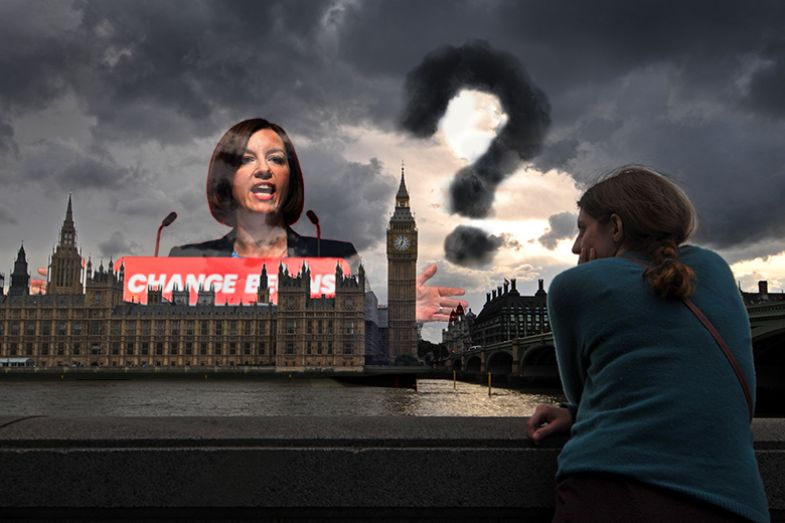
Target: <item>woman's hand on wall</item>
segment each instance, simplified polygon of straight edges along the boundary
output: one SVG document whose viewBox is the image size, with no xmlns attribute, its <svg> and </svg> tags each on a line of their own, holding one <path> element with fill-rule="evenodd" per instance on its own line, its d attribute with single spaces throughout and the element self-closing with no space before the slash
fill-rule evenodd
<svg viewBox="0 0 785 523">
<path fill-rule="evenodd" d="M 572 415 L 567 408 L 551 405 L 542 404 L 537 406 L 532 416 L 529 418 L 527 426 L 528 437 L 536 444 L 542 441 L 542 440 L 555 434 L 561 434 L 568 433 L 572 425 L 573 421 Z"/>
</svg>

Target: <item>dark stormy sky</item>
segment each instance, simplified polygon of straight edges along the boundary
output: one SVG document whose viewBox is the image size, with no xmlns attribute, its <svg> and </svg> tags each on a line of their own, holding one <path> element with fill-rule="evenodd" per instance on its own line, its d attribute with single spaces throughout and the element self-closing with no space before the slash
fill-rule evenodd
<svg viewBox="0 0 785 523">
<path fill-rule="evenodd" d="M 745 288 L 766 277 L 777 291 L 785 285 L 785 95 L 785 4 L 778 1 L 698 1 L 667 4 L 657 1 L 532 2 L 516 1 L 60 1 L 1 0 L 0 17 L 0 272 L 10 273 L 16 252 L 23 240 L 32 267 L 46 265 L 63 217 L 68 193 L 72 193 L 80 246 L 94 260 L 152 253 L 156 225 L 172 209 L 181 216 L 166 232 L 162 248 L 217 237 L 226 232 L 208 214 L 203 192 L 207 161 L 219 136 L 236 121 L 259 115 L 281 124 L 294 139 L 306 176 L 306 206 L 320 214 L 324 236 L 352 240 L 364 256 L 375 292 L 386 303 L 384 235 L 403 160 L 421 237 L 419 265 L 438 262 L 437 283 L 467 287 L 471 307 L 479 312 L 487 290 L 514 276 L 524 291 L 534 291 L 537 277 L 548 280 L 575 261 L 569 251 L 577 196 L 585 184 L 606 170 L 631 162 L 647 164 L 672 176 L 684 187 L 699 211 L 700 225 L 694 241 L 717 249 L 728 259 Z M 448 190 L 453 176 L 484 151 L 467 152 L 466 144 L 502 130 L 505 108 L 489 96 L 467 95 L 478 105 L 454 109 L 458 123 L 444 124 L 430 137 L 414 136 L 401 128 L 407 76 L 430 53 L 479 44 L 514 61 L 548 100 L 550 124 L 538 152 L 499 184 L 490 217 L 480 220 L 449 213 Z M 444 237 L 458 225 L 479 226 L 488 232 L 496 249 L 471 268 L 453 264 L 444 257 Z M 303 218 L 295 229 L 312 235 L 311 225 Z"/>
</svg>

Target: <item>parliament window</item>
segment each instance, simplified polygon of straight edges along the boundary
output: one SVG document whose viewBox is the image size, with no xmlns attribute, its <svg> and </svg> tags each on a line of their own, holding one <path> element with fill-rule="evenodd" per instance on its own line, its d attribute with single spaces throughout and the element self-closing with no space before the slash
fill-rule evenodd
<svg viewBox="0 0 785 523">
<path fill-rule="evenodd" d="M 19 335 L 20 329 L 20 322 L 16 321 L 12 321 L 11 323 L 10 321 L 10 335 L 15 336 Z"/>
<path fill-rule="evenodd" d="M 286 334 L 296 334 L 296 320 L 289 319 L 286 323 Z"/>
<path fill-rule="evenodd" d="M 141 352 L 140 350 L 141 355 L 148 355 L 149 353 L 149 342 L 142 342 L 141 347 Z"/>
<path fill-rule="evenodd" d="M 244 334 L 248 335 L 252 334 L 252 322 L 250 321 L 245 321 L 244 324 Z"/>
<path fill-rule="evenodd" d="M 57 324 L 57 334 L 58 336 L 62 336 L 66 335 L 67 330 L 67 326 L 66 322 L 62 321 L 58 321 Z"/>
<path fill-rule="evenodd" d="M 120 344 L 117 342 L 113 342 L 111 345 L 111 354 L 116 355 L 118 355 L 120 351 Z"/>
<path fill-rule="evenodd" d="M 353 343 L 351 342 L 345 342 L 344 345 L 343 350 L 343 354 L 346 355 L 352 355 L 353 353 Z"/>
<path fill-rule="evenodd" d="M 51 321 L 44 321 L 42 324 L 42 335 L 48 336 L 51 335 Z M 11 333 L 13 336 L 13 323 L 11 326 Z"/>
<path fill-rule="evenodd" d="M 134 346 L 133 342 L 127 342 L 126 345 L 126 354 L 129 355 L 133 355 L 134 351 Z"/>
<path fill-rule="evenodd" d="M 164 346 L 163 342 L 156 342 L 156 347 L 155 351 L 156 355 L 163 355 L 164 350 Z"/>
<path fill-rule="evenodd" d="M 151 332 L 151 328 L 150 321 L 142 321 L 141 327 L 141 331 L 143 336 L 149 336 Z"/>
<path fill-rule="evenodd" d="M 215 336 L 219 336 L 223 335 L 223 323 L 220 319 L 219 321 L 215 322 Z"/>
<path fill-rule="evenodd" d="M 49 343 L 45 342 L 41 344 L 41 354 L 44 355 L 48 355 L 49 353 Z"/>
<path fill-rule="evenodd" d="M 192 355 L 193 353 L 193 343 L 189 341 L 190 342 L 186 342 L 185 347 L 185 354 L 188 355 Z"/>
<path fill-rule="evenodd" d="M 290 355 L 294 355 L 295 353 L 295 347 L 293 342 L 287 342 L 285 348 L 285 354 Z"/>
<path fill-rule="evenodd" d="M 354 321 L 346 321 L 344 325 L 345 327 L 345 331 L 344 329 L 345 334 L 353 335 L 355 333 L 354 328 Z"/>
<path fill-rule="evenodd" d="M 200 342 L 200 348 L 199 350 L 201 355 L 206 355 L 207 353 L 207 343 L 205 342 Z"/>
<path fill-rule="evenodd" d="M 24 329 L 25 335 L 34 335 L 35 333 L 35 322 L 32 320 L 28 320 L 24 322 Z"/>
<path fill-rule="evenodd" d="M 244 342 L 244 346 L 243 353 L 246 355 L 250 355 L 251 353 L 251 343 L 249 342 Z"/>
</svg>

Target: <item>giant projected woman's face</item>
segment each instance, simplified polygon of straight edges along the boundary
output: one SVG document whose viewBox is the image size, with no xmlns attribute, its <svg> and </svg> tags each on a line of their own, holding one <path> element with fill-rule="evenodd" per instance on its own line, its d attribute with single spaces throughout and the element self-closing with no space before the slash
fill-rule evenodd
<svg viewBox="0 0 785 523">
<path fill-rule="evenodd" d="M 237 212 L 260 213 L 280 217 L 282 207 L 286 200 L 289 189 L 290 169 L 283 141 L 273 129 L 262 129 L 251 135 L 241 158 L 241 163 L 234 175 L 232 187 L 233 198 L 237 204 Z"/>
</svg>

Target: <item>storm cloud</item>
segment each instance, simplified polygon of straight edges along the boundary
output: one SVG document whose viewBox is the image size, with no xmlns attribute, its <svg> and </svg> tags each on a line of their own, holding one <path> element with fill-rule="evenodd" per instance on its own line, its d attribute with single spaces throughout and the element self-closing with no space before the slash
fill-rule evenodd
<svg viewBox="0 0 785 523">
<path fill-rule="evenodd" d="M 498 249 L 505 243 L 502 237 L 491 235 L 479 228 L 468 226 L 458 226 L 445 238 L 444 247 L 446 259 L 457 265 L 474 268 L 481 268 L 487 266 L 494 258 Z"/>
<path fill-rule="evenodd" d="M 544 93 L 532 83 L 519 60 L 511 54 L 492 49 L 486 42 L 477 41 L 458 47 L 444 47 L 428 53 L 420 64 L 408 73 L 405 86 L 406 102 L 401 118 L 401 127 L 417 137 L 429 137 L 436 132 L 438 122 L 443 116 L 451 99 L 464 87 L 488 92 L 498 96 L 503 110 L 508 116 L 508 121 L 491 143 L 486 151 L 475 163 L 460 170 L 450 185 L 451 211 L 464 216 L 479 218 L 487 216 L 491 212 L 496 187 L 524 161 L 533 158 L 539 151 L 543 138 L 550 122 L 548 101 Z"/>
<path fill-rule="evenodd" d="M 436 50 L 459 50 L 480 39 L 510 63 L 521 64 L 549 100 L 550 127 L 538 153 L 529 160 L 539 169 L 566 171 L 582 189 L 599 173 L 627 163 L 643 163 L 671 175 L 695 202 L 700 222 L 695 238 L 739 259 L 784 250 L 785 222 L 778 213 L 785 190 L 785 97 L 785 38 L 782 34 L 785 4 L 774 0 L 743 2 L 698 0 L 664 7 L 657 1 L 536 2 L 532 1 L 417 0 L 345 2 L 333 1 L 89 1 L 0 1 L 0 176 L 4 185 L 0 207 L 25 227 L 0 227 L 0 245 L 17 246 L 23 239 L 33 262 L 43 264 L 54 237 L 48 237 L 62 219 L 63 191 L 87 192 L 76 209 L 80 238 L 88 252 L 102 241 L 131 249 L 133 242 L 146 245 L 161 218 L 174 208 L 182 217 L 164 241 L 198 242 L 221 232 L 206 210 L 203 189 L 207 163 L 218 136 L 235 122 L 258 115 L 282 124 L 294 138 L 306 175 L 306 206 L 320 214 L 326 236 L 353 241 L 359 248 L 379 245 L 395 179 L 373 150 L 360 156 L 346 154 L 346 127 L 394 133 L 407 100 L 406 77 Z M 124 241 L 111 241 L 103 231 L 122 231 Z M 303 234 L 312 234 L 308 222 L 296 225 Z M 507 147 L 519 163 L 518 142 Z"/>
<path fill-rule="evenodd" d="M 10 225 L 15 225 L 19 223 L 15 216 L 13 212 L 2 206 L 0 206 L 0 223 Z"/>
<path fill-rule="evenodd" d="M 15 156 L 18 156 L 19 152 L 18 146 L 15 141 L 13 128 L 7 123 L 0 119 L 0 154 L 6 153 L 10 153 Z"/>
<path fill-rule="evenodd" d="M 567 212 L 563 212 L 549 217 L 549 230 L 538 239 L 542 245 L 551 250 L 555 249 L 559 240 L 570 238 L 574 236 L 576 231 L 576 224 L 577 216 L 573 213 Z"/>
<path fill-rule="evenodd" d="M 392 206 L 396 188 L 395 177 L 382 175 L 384 166 L 374 157 L 368 163 L 348 162 L 330 149 L 319 147 L 299 149 L 305 184 L 306 209 L 313 209 L 319 217 L 323 237 L 352 242 L 359 251 L 370 248 L 384 238 L 388 218 L 385 212 L 379 212 L 380 205 Z M 316 235 L 304 215 L 298 223 L 298 230 L 307 235 Z"/>
<path fill-rule="evenodd" d="M 114 231 L 107 240 L 98 243 L 100 255 L 108 259 L 115 259 L 120 256 L 142 255 L 149 254 L 142 251 L 142 247 L 137 243 L 128 239 L 122 231 Z"/>
</svg>

